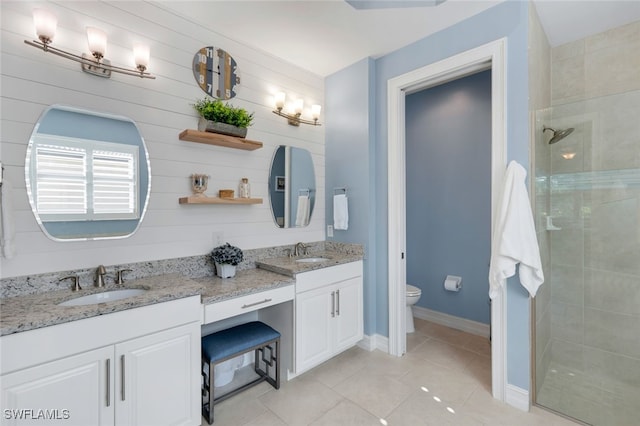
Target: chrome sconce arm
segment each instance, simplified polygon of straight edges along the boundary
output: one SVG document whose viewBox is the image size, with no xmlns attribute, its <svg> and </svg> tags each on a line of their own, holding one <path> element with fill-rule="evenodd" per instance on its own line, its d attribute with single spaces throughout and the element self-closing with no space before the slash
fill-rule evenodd
<svg viewBox="0 0 640 426">
<path fill-rule="evenodd" d="M 277 92 L 274 97 L 274 102 L 276 109 L 272 111 L 275 114 L 285 118 L 288 120 L 288 124 L 294 126 L 299 126 L 301 123 L 311 125 L 317 126 L 321 125 L 318 121 L 320 115 L 321 107 L 320 105 L 315 104 L 311 106 L 311 113 L 313 120 L 310 120 L 301 118 L 304 104 L 303 99 L 299 98 L 292 103 L 293 106 L 290 109 L 293 113 L 286 113 L 282 111 L 285 104 L 286 93 L 282 92 Z"/>
<path fill-rule="evenodd" d="M 317 126 L 322 124 L 318 122 L 318 118 L 314 118 L 313 120 L 301 119 L 301 113 L 289 114 L 283 112 L 281 107 L 271 112 L 285 118 L 287 118 L 288 124 L 299 127 L 300 123 Z"/>
<path fill-rule="evenodd" d="M 146 67 L 142 65 L 138 65 L 137 70 L 111 65 L 110 61 L 106 59 L 96 59 L 84 53 L 80 56 L 51 46 L 48 42 L 23 40 L 25 44 L 38 48 L 46 52 L 80 63 L 83 71 L 102 77 L 109 78 L 112 72 L 143 78 L 153 79 L 157 78 L 146 71 Z"/>
<path fill-rule="evenodd" d="M 107 46 L 107 36 L 105 32 L 95 27 L 87 27 L 87 39 L 91 55 L 86 54 L 78 55 L 50 46 L 55 35 L 57 26 L 57 19 L 55 15 L 43 9 L 38 9 L 33 10 L 34 25 L 39 41 L 23 40 L 26 44 L 67 59 L 80 63 L 83 71 L 102 77 L 109 78 L 112 72 L 143 78 L 155 79 L 155 77 L 146 71 L 149 60 L 149 47 L 139 44 L 133 46 L 136 68 L 127 68 L 111 65 L 110 61 L 104 58 Z"/>
</svg>

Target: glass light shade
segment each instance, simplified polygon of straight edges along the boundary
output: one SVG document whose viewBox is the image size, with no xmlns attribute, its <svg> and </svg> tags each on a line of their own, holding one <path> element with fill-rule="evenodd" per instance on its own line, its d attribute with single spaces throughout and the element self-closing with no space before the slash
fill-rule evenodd
<svg viewBox="0 0 640 426">
<path fill-rule="evenodd" d="M 311 110 L 312 118 L 315 120 L 319 119 L 321 110 L 321 106 L 317 104 L 315 104 L 311 106 Z"/>
<path fill-rule="evenodd" d="M 275 94 L 275 104 L 276 108 L 283 108 L 285 103 L 285 100 L 286 96 L 284 92 L 279 92 Z"/>
<path fill-rule="evenodd" d="M 57 26 L 57 19 L 55 15 L 46 10 L 42 9 L 34 9 L 33 14 L 34 24 L 37 36 L 40 39 L 52 40 L 54 38 Z"/>
<path fill-rule="evenodd" d="M 143 67 L 144 69 L 148 68 L 150 55 L 150 50 L 148 46 L 139 44 L 135 44 L 133 50 L 135 63 L 136 67 Z"/>
<path fill-rule="evenodd" d="M 294 112 L 297 114 L 301 114 L 303 110 L 304 103 L 302 99 L 297 99 L 294 103 Z"/>
<path fill-rule="evenodd" d="M 87 37 L 89 49 L 91 53 L 96 56 L 104 57 L 106 53 L 107 39 L 106 33 L 98 28 L 92 27 L 87 27 Z"/>
</svg>

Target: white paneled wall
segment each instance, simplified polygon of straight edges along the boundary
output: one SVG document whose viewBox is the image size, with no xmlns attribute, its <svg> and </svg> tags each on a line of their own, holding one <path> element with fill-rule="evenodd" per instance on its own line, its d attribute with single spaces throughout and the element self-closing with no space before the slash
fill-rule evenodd
<svg viewBox="0 0 640 426">
<path fill-rule="evenodd" d="M 324 83 L 322 78 L 215 32 L 215 18 L 206 27 L 177 15 L 160 2 L 1 2 L 1 101 L 0 156 L 7 179 L 11 181 L 16 253 L 12 259 L 0 259 L 0 278 L 105 265 L 205 254 L 214 247 L 214 233 L 222 233 L 224 240 L 245 249 L 324 239 L 324 177 L 325 173 L 324 128 L 309 126 L 294 127 L 272 113 L 271 97 L 278 90 L 304 98 L 306 104 L 323 103 Z M 53 242 L 40 231 L 31 210 L 25 189 L 24 162 L 28 140 L 41 113 L 49 104 L 62 104 L 127 116 L 137 122 L 150 154 L 152 178 L 151 196 L 144 222 L 136 234 L 126 239 L 85 242 Z M 264 148 L 254 151 L 244 151 L 180 141 L 177 136 L 183 129 L 197 127 L 197 116 L 190 104 L 205 95 L 192 78 L 191 62 L 195 53 L 202 47 L 210 45 L 224 49 L 237 60 L 241 82 L 231 103 L 255 113 L 254 125 L 249 128 L 248 139 L 263 141 Z M 305 148 L 311 152 L 316 173 L 317 195 L 314 213 L 309 228 L 283 230 L 275 227 L 268 204 L 267 178 L 273 151 L 282 144 Z M 22 40 L 35 38 L 31 12 L 34 7 L 45 7 L 57 15 L 59 28 L 53 45 L 76 53 L 87 52 L 85 26 L 96 26 L 106 31 L 108 36 L 107 58 L 115 65 L 132 66 L 132 44 L 143 41 L 151 47 L 150 70 L 158 79 L 149 80 L 114 74 L 109 80 L 82 73 L 78 64 L 27 46 Z M 189 175 L 197 172 L 211 175 L 208 193 L 213 196 L 219 188 L 237 188 L 240 177 L 248 177 L 252 186 L 252 196 L 264 198 L 264 204 L 241 206 L 209 205 L 178 205 L 178 197 L 190 195 Z"/>
</svg>

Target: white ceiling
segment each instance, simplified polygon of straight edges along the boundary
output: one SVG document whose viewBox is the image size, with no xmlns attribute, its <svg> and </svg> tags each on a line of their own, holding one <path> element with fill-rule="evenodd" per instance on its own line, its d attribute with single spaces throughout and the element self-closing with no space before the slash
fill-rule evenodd
<svg viewBox="0 0 640 426">
<path fill-rule="evenodd" d="M 162 1 L 165 7 L 196 22 L 204 24 L 223 35 L 262 50 L 321 76 L 329 75 L 366 57 L 380 57 L 481 12 L 506 0 L 448 0 L 436 6 L 424 7 L 405 7 L 409 1 L 404 1 L 402 8 L 356 9 L 342 0 L 229 0 L 190 1 Z M 552 47 L 640 19 L 640 0 L 621 1 L 615 0 L 533 0 Z"/>
</svg>

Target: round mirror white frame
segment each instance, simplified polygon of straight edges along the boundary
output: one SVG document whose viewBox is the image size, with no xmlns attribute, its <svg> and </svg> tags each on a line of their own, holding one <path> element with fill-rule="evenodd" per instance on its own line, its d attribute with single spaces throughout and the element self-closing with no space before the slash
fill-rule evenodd
<svg viewBox="0 0 640 426">
<path fill-rule="evenodd" d="M 314 169 L 311 154 L 305 149 L 282 145 L 277 147 L 272 159 L 269 177 L 269 196 L 272 215 L 277 227 L 282 228 L 304 227 L 308 226 L 314 209 L 316 194 L 316 186 Z"/>
<path fill-rule="evenodd" d="M 35 218 L 45 235 L 55 241 L 75 241 L 126 238 L 137 231 L 145 215 L 151 188 L 151 173 L 149 157 L 145 143 L 135 122 L 126 117 L 60 105 L 52 105 L 44 111 L 34 128 L 27 149 L 25 164 L 25 177 L 28 196 Z"/>
</svg>

